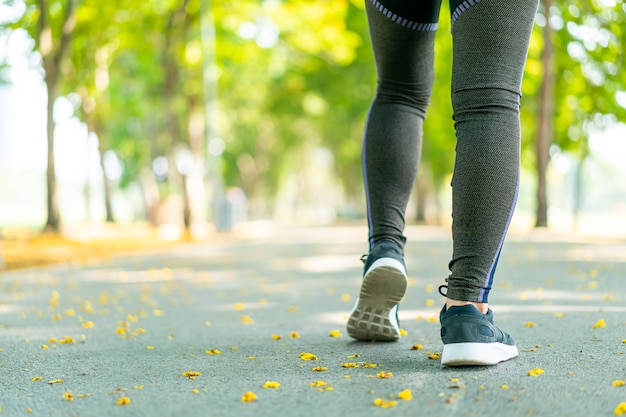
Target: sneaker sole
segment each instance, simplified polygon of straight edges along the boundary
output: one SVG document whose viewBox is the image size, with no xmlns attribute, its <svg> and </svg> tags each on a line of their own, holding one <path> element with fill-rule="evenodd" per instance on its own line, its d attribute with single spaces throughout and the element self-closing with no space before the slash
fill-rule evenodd
<svg viewBox="0 0 626 417">
<path fill-rule="evenodd" d="M 347 331 L 350 336 L 359 340 L 397 341 L 400 336 L 399 322 L 397 322 L 396 315 L 397 306 L 405 294 L 407 286 L 407 278 L 402 265 L 399 261 L 391 258 L 382 258 L 374 262 L 363 279 L 359 296 L 347 324 Z"/>
<path fill-rule="evenodd" d="M 443 366 L 494 365 L 513 358 L 518 355 L 517 347 L 495 342 L 497 343 L 455 343 L 444 345 L 441 357 L 441 362 Z"/>
</svg>

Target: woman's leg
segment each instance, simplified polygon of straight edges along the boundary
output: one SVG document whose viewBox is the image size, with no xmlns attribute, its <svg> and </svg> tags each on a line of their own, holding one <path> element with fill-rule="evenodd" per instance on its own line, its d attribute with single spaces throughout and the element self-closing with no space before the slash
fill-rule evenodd
<svg viewBox="0 0 626 417">
<path fill-rule="evenodd" d="M 449 266 L 451 273 L 448 278 L 446 310 L 442 311 L 442 336 L 444 343 L 442 363 L 455 365 L 496 363 L 518 355 L 513 339 L 495 327 L 487 304 L 499 255 L 515 205 L 519 186 L 520 152 L 519 102 L 522 76 L 538 0 L 451 0 L 453 45 L 452 99 L 457 140 L 455 165 L 452 183 L 453 195 L 453 255 Z M 481 317 L 474 308 L 454 307 L 472 304 L 486 317 Z"/>
<path fill-rule="evenodd" d="M 515 205 L 519 186 L 520 143 L 519 101 L 521 94 L 521 83 L 532 26 L 537 7 L 537 0 L 482 0 L 459 14 L 452 27 L 454 52 L 452 83 L 452 99 L 457 140 L 455 165 L 452 184 L 453 192 L 453 228 L 454 250 L 450 266 L 451 273 L 448 279 L 448 299 L 487 303 L 498 258 Z"/>
<path fill-rule="evenodd" d="M 369 112 L 364 134 L 362 162 L 367 204 L 370 252 L 365 262 L 363 280 L 360 293 L 347 324 L 348 335 L 361 340 L 398 340 L 399 326 L 396 307 L 406 291 L 407 280 L 403 257 L 405 238 L 403 234 L 405 224 L 404 215 L 417 171 L 420 154 L 423 122 L 430 97 L 433 79 L 433 48 L 440 3 L 436 1 L 407 2 L 402 0 L 365 0 L 371 39 L 377 70 L 377 91 Z"/>
<path fill-rule="evenodd" d="M 440 5 L 439 1 L 428 1 L 410 2 L 412 6 L 408 8 L 406 1 L 389 1 L 365 0 L 371 39 L 377 70 L 377 87 L 376 94 L 369 111 L 363 141 L 362 164 L 367 203 L 370 250 L 381 240 L 393 241 L 402 251 L 406 240 L 403 234 L 405 223 L 404 217 L 409 197 L 416 177 L 421 149 L 422 127 L 430 97 L 434 75 L 434 40 Z"/>
</svg>

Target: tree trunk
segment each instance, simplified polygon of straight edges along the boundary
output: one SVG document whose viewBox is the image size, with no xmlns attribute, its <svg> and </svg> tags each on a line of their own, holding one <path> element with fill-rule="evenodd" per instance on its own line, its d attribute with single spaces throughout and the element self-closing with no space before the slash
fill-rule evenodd
<svg viewBox="0 0 626 417">
<path fill-rule="evenodd" d="M 573 198 L 573 222 L 572 226 L 574 230 L 578 230 L 581 209 L 583 204 L 584 196 L 584 188 L 583 184 L 584 176 L 584 166 L 589 154 L 589 150 L 586 145 L 585 145 L 577 161 L 574 181 Z"/>
<path fill-rule="evenodd" d="M 211 220 L 218 230 L 222 230 L 222 209 L 224 197 L 224 182 L 222 168 L 222 156 L 211 152 L 212 142 L 220 139 L 219 113 L 219 104 L 216 78 L 212 75 L 216 66 L 216 35 L 214 19 L 210 0 L 201 0 L 201 29 L 204 103 L 205 121 L 204 129 L 205 143 L 207 147 L 207 184 L 210 189 L 211 211 Z M 254 207 L 254 198 L 249 194 L 249 207 Z"/>
<path fill-rule="evenodd" d="M 429 198 L 437 197 L 436 181 L 434 177 L 431 163 L 428 161 L 422 161 L 420 164 L 414 190 L 416 195 L 416 206 L 415 221 L 420 224 L 433 223 L 432 219 L 429 219 L 427 211 Z M 435 219 L 435 223 L 438 223 L 438 219 Z"/>
<path fill-rule="evenodd" d="M 165 75 L 164 84 L 164 95 L 167 113 L 166 122 L 170 138 L 169 150 L 175 148 L 177 144 L 184 142 L 189 142 L 183 140 L 183 131 L 181 121 L 181 115 L 174 105 L 180 88 L 180 66 L 176 57 L 177 48 L 180 43 L 185 41 L 187 30 L 185 19 L 187 15 L 186 9 L 189 0 L 183 0 L 178 8 L 173 11 L 169 17 L 165 32 L 165 43 L 163 51 L 163 66 Z M 182 179 L 181 183 L 183 204 L 183 221 L 187 230 L 190 230 L 191 222 L 191 205 L 189 199 L 187 176 L 190 172 L 179 172 Z M 175 160 L 178 156 L 174 155 Z"/>
<path fill-rule="evenodd" d="M 192 223 L 190 201 L 189 196 L 188 185 L 189 187 L 188 181 L 188 177 L 185 173 L 181 176 L 182 178 L 182 182 L 183 204 L 183 222 L 187 231 L 191 230 Z"/>
<path fill-rule="evenodd" d="M 60 228 L 60 215 L 57 196 L 57 187 L 54 156 L 54 138 L 55 124 L 53 116 L 54 103 L 59 94 L 59 86 L 61 79 L 61 67 L 69 48 L 75 26 L 75 13 L 77 0 L 69 0 L 66 7 L 59 38 L 55 41 L 53 37 L 54 32 L 48 19 L 49 3 L 45 0 L 38 0 L 40 15 L 37 24 L 38 40 L 38 48 L 42 57 L 44 73 L 44 79 L 47 91 L 47 211 L 47 218 L 44 230 L 58 232 Z"/>
<path fill-rule="evenodd" d="M 542 53 L 542 61 L 544 70 L 540 88 L 538 112 L 538 129 L 536 141 L 537 167 L 537 201 L 536 222 L 535 227 L 547 227 L 548 223 L 547 171 L 549 160 L 549 148 L 553 137 L 554 89 L 553 52 L 554 47 L 551 37 L 552 30 L 550 24 L 550 8 L 553 0 L 544 0 L 544 13 L 546 21 L 543 34 L 544 46 Z"/>
<path fill-rule="evenodd" d="M 47 218 L 44 230 L 47 231 L 58 232 L 60 228 L 60 215 L 57 194 L 57 184 L 55 170 L 54 147 L 54 139 L 55 125 L 53 115 L 54 102 L 56 98 L 56 81 L 49 79 L 57 77 L 49 77 L 48 73 L 53 71 L 46 70 L 47 102 L 47 168 L 46 172 L 47 180 Z"/>
<path fill-rule="evenodd" d="M 415 218 L 416 222 L 422 224 L 426 223 L 426 203 L 428 195 L 428 188 L 422 182 L 418 182 L 416 190 L 417 191 L 416 212 Z"/>
<path fill-rule="evenodd" d="M 98 136 L 100 158 L 100 162 L 103 175 L 103 186 L 105 207 L 106 217 L 106 221 L 111 223 L 115 221 L 114 219 L 111 198 L 111 189 L 104 162 L 105 158 L 105 154 L 106 150 L 102 144 L 102 139 L 97 131 L 96 133 Z"/>
<path fill-rule="evenodd" d="M 83 192 L 85 204 L 85 215 L 84 222 L 87 224 L 91 223 L 91 179 L 90 170 L 91 163 L 90 156 L 91 156 L 90 151 L 91 150 L 90 143 L 90 136 L 88 131 L 87 134 L 86 140 L 85 165 L 85 181 L 83 189 Z"/>
</svg>

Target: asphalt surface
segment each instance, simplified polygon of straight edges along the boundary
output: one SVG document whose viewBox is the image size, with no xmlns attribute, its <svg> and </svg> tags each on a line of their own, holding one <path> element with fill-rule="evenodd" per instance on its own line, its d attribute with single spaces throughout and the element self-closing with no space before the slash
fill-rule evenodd
<svg viewBox="0 0 626 417">
<path fill-rule="evenodd" d="M 411 226 L 405 255 L 411 285 L 400 309 L 401 326 L 407 333 L 398 343 L 357 343 L 347 336 L 344 325 L 359 289 L 361 266 L 359 258 L 365 250 L 365 228 L 358 227 L 277 230 L 244 237 L 226 236 L 212 243 L 180 245 L 166 251 L 117 258 L 81 265 L 61 265 L 3 273 L 0 277 L 0 416 L 323 416 L 528 416 L 611 416 L 620 403 L 626 402 L 626 386 L 618 386 L 626 377 L 626 241 L 563 241 L 553 238 L 512 236 L 504 246 L 491 303 L 497 324 L 515 337 L 521 355 L 495 367 L 445 368 L 435 356 L 441 349 L 437 316 L 443 300 L 436 290 L 445 277 L 452 244 L 446 231 Z M 397 402 L 388 409 L 375 405 L 376 399 Z M 399 393 L 409 389 L 413 398 L 409 400 L 398 399 Z M 246 392 L 254 392 L 257 401 L 241 401 Z M 317 360 L 301 360 L 302 352 L 315 354 Z M 278 388 L 263 388 L 269 382 L 281 384 Z"/>
</svg>

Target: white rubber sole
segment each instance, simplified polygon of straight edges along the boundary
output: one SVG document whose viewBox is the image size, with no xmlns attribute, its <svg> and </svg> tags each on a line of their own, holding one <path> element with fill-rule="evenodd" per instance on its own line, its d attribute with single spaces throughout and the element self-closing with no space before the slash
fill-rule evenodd
<svg viewBox="0 0 626 417">
<path fill-rule="evenodd" d="M 350 336 L 359 340 L 367 340 L 394 341 L 399 339 L 400 335 L 399 324 L 396 317 L 397 306 L 405 294 L 407 286 L 407 278 L 405 269 L 400 262 L 392 258 L 380 258 L 372 264 L 363 279 L 359 296 L 351 313 L 347 325 L 347 331 Z"/>
<path fill-rule="evenodd" d="M 445 345 L 442 351 L 441 360 L 442 365 L 447 366 L 490 365 L 494 365 L 513 358 L 518 355 L 518 350 L 516 347 L 500 343 L 454 343 Z"/>
</svg>

